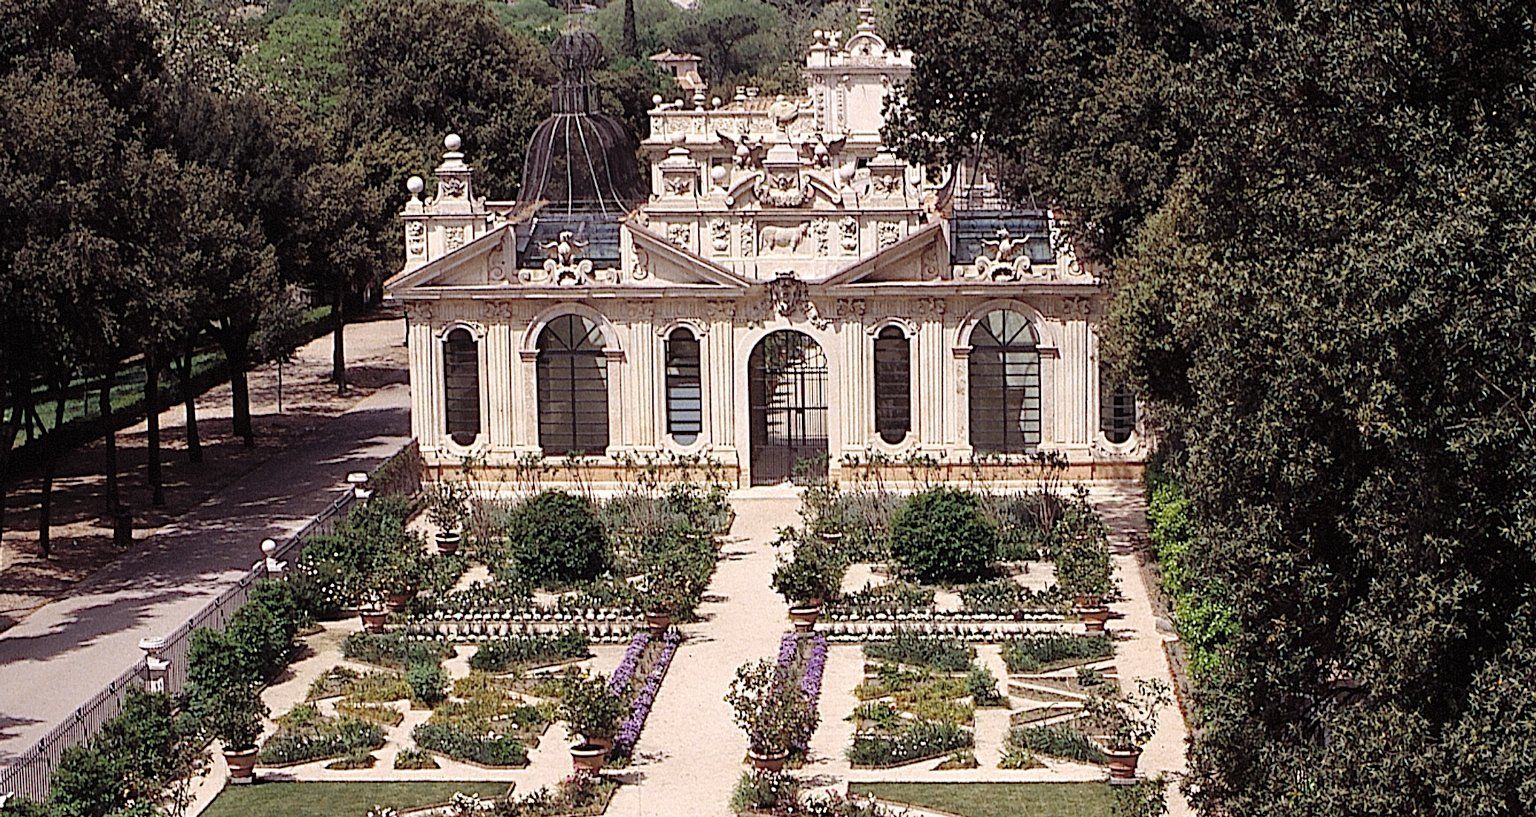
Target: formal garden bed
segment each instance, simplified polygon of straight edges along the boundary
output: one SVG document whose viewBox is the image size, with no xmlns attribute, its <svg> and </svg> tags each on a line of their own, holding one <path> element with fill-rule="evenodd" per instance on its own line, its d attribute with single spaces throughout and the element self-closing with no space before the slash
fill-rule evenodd
<svg viewBox="0 0 1536 817">
<path fill-rule="evenodd" d="M 1102 601 L 1115 595 L 1105 526 L 1082 490 L 1062 495 L 1053 484 L 1043 484 L 1038 490 L 1008 493 L 935 486 L 906 496 L 868 485 L 849 489 L 827 484 L 808 485 L 802 496 L 803 527 L 782 528 L 776 545 L 784 555 L 774 583 L 793 605 L 815 608 L 831 641 L 858 642 L 891 638 L 894 631 L 914 624 L 930 632 L 976 641 L 991 641 L 1039 630 L 1063 630 L 1081 620 L 1097 631 L 1108 616 Z"/>
</svg>

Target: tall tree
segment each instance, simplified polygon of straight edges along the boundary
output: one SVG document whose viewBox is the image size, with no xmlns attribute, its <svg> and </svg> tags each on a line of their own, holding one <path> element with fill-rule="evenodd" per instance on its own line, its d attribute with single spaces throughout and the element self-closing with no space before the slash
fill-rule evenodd
<svg viewBox="0 0 1536 817">
<path fill-rule="evenodd" d="M 635 0 L 624 0 L 623 7 L 622 39 L 621 54 L 634 60 L 640 57 L 635 5 Z"/>
<path fill-rule="evenodd" d="M 519 183 L 527 141 L 534 127 L 547 115 L 553 70 L 544 47 L 526 35 L 503 27 L 486 6 L 439 0 L 361 0 L 344 11 L 342 29 L 346 81 L 340 105 L 351 149 L 391 133 L 402 134 L 418 146 L 417 166 L 432 160 L 435 146 L 450 132 L 458 133 L 473 151 L 478 183 L 502 196 L 513 197 Z M 390 190 L 403 206 L 403 187 Z"/>
<path fill-rule="evenodd" d="M 938 163 L 977 149 L 972 132 L 1024 172 L 1015 181 L 1073 213 L 1083 242 L 1113 273 L 1106 347 L 1128 370 L 1180 447 L 1173 465 L 1194 504 L 1196 572 L 1221 594 L 1238 627 L 1200 692 L 1190 791 L 1202 812 L 1218 815 L 1530 814 L 1536 783 L 1493 752 L 1536 748 L 1536 682 L 1528 658 L 1536 609 L 1536 492 L 1527 476 L 1536 464 L 1536 267 L 1531 256 L 1536 138 L 1536 12 L 1525 2 L 1214 3 L 1195 5 L 1106 0 L 1073 4 L 899 0 L 899 40 L 922 47 L 895 129 L 911 154 Z"/>
</svg>

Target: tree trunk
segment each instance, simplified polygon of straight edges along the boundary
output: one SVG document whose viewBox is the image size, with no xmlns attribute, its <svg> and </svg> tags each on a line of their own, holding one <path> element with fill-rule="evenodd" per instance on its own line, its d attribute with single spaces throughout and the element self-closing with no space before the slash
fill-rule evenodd
<svg viewBox="0 0 1536 817">
<path fill-rule="evenodd" d="M 254 447 L 254 437 L 250 412 L 248 379 L 248 375 L 244 361 L 230 360 L 230 379 L 232 394 L 233 420 L 233 429 L 235 434 L 241 437 L 246 448 Z"/>
<path fill-rule="evenodd" d="M 333 380 L 337 385 L 339 395 L 344 395 L 348 393 L 344 345 L 345 307 L 345 300 L 346 292 L 345 288 L 338 287 L 333 308 Z"/>
<path fill-rule="evenodd" d="M 152 346 L 144 352 L 145 379 L 145 406 L 147 433 L 147 475 L 152 493 L 152 506 L 161 507 L 165 506 L 161 456 L 161 441 L 159 417 L 160 410 L 159 397 L 159 363 L 155 350 Z"/>
<path fill-rule="evenodd" d="M 122 527 L 119 523 L 123 510 L 120 498 L 116 441 L 116 430 L 111 415 L 111 394 L 112 376 L 110 372 L 104 379 L 99 393 L 101 417 L 104 427 L 106 488 L 105 493 L 105 510 L 107 526 L 113 533 L 114 544 L 125 546 L 122 535 Z"/>
<path fill-rule="evenodd" d="M 45 560 L 51 558 L 51 497 L 54 483 L 57 449 L 54 445 L 46 444 L 43 452 L 44 468 L 38 512 L 38 541 L 41 554 Z M 67 399 L 67 385 L 58 386 L 54 415 L 54 432 L 62 428 Z"/>
<path fill-rule="evenodd" d="M 624 0 L 622 31 L 622 48 L 624 55 L 634 59 L 640 59 L 638 42 L 635 7 L 634 0 Z"/>
<path fill-rule="evenodd" d="M 3 534 L 5 518 L 8 482 L 10 475 L 8 470 L 11 451 L 23 413 L 20 404 L 21 400 L 20 389 L 15 396 L 17 402 L 13 405 L 9 421 L 0 421 L 0 534 Z M 4 416 L 3 410 L 0 410 L 0 417 Z"/>
<path fill-rule="evenodd" d="M 173 361 L 173 369 L 179 369 L 178 374 L 180 381 L 185 414 L 185 433 L 189 463 L 201 463 L 203 458 L 199 431 L 197 423 L 196 404 L 197 395 L 193 385 L 193 365 L 194 353 L 189 341 L 178 368 Z"/>
</svg>

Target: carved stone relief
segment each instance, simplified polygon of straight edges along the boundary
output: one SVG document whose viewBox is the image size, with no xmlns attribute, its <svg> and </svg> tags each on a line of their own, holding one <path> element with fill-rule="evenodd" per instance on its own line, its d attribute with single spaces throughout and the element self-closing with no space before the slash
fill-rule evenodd
<svg viewBox="0 0 1536 817">
<path fill-rule="evenodd" d="M 424 323 L 430 324 L 433 318 L 433 307 L 430 302 L 408 301 L 405 304 L 405 311 L 408 322 L 413 324 Z"/>
<path fill-rule="evenodd" d="M 981 255 L 977 257 L 973 266 L 959 270 L 961 277 L 969 279 L 1014 282 L 1027 277 L 1047 277 L 1047 268 L 1042 266 L 1037 273 L 1027 252 L 1028 237 L 1021 239 L 1014 239 L 1006 228 L 998 228 L 996 240 L 985 241 Z"/>
<path fill-rule="evenodd" d="M 748 220 L 743 220 L 740 225 L 740 230 L 739 245 L 743 256 L 749 257 L 755 255 L 757 239 L 755 222 Z"/>
<path fill-rule="evenodd" d="M 426 247 L 426 226 L 422 221 L 413 220 L 406 223 L 406 239 L 408 253 L 413 256 L 419 256 L 425 253 Z"/>
<path fill-rule="evenodd" d="M 839 221 L 840 247 L 846 253 L 852 253 L 858 251 L 859 237 L 859 226 L 857 220 L 851 216 L 845 216 Z"/>
<path fill-rule="evenodd" d="M 824 257 L 830 254 L 830 224 L 824 219 L 816 219 L 811 226 L 811 234 L 813 238 L 815 255 Z"/>
<path fill-rule="evenodd" d="M 810 228 L 810 221 L 792 225 L 780 225 L 770 224 L 759 226 L 760 250 L 761 255 L 787 255 L 797 253 Z"/>
<path fill-rule="evenodd" d="M 459 225 L 445 227 L 444 233 L 445 239 L 445 250 L 450 251 L 455 250 L 464 245 L 467 231 L 465 226 Z"/>
<path fill-rule="evenodd" d="M 894 245 L 900 240 L 900 225 L 895 222 L 879 222 L 877 225 L 877 249 L 882 250 Z"/>
<path fill-rule="evenodd" d="M 463 178 L 450 176 L 450 177 L 441 178 L 439 190 L 442 196 L 448 198 L 457 198 L 464 195 L 466 188 L 466 182 Z"/>
<path fill-rule="evenodd" d="M 712 249 L 717 253 L 726 253 L 730 247 L 730 235 L 729 226 L 724 219 L 716 218 L 710 220 L 709 225 Z"/>
<path fill-rule="evenodd" d="M 819 311 L 809 295 L 806 282 L 797 279 L 792 271 L 779 271 L 775 278 L 765 283 L 765 297 L 755 306 L 748 322 L 755 325 L 762 325 L 772 316 L 790 319 L 802 317 L 817 328 L 825 328 L 829 322 Z"/>
<path fill-rule="evenodd" d="M 667 239 L 677 246 L 681 248 L 687 249 L 691 243 L 692 233 L 692 225 L 684 222 L 677 222 L 668 225 L 666 229 L 666 235 Z"/>
</svg>

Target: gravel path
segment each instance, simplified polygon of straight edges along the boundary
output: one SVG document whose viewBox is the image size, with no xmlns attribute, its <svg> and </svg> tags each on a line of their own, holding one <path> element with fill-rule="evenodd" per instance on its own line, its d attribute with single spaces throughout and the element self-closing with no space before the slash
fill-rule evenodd
<svg viewBox="0 0 1536 817">
<path fill-rule="evenodd" d="M 758 498 L 752 490 L 733 502 L 737 517 L 700 611 L 703 621 L 683 628 L 687 638 L 678 653 L 659 694 L 626 779 L 634 784 L 621 788 L 607 811 L 608 817 L 672 816 L 713 817 L 731 814 L 728 803 L 733 787 L 745 767 L 746 738 L 736 726 L 724 697 L 737 666 L 754 660 L 775 658 L 782 633 L 788 628 L 785 603 L 770 588 L 769 579 L 776 561 L 772 546 L 776 528 L 798 522 L 798 498 L 778 496 Z"/>
</svg>

